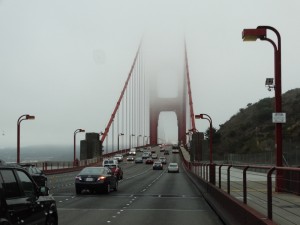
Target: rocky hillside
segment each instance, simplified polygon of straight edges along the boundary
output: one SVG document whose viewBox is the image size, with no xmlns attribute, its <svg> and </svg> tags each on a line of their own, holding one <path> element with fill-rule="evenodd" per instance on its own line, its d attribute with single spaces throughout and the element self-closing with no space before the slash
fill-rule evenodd
<svg viewBox="0 0 300 225">
<path fill-rule="evenodd" d="M 227 122 L 220 126 L 220 128 L 216 133 L 216 138 L 214 142 L 215 151 L 221 153 L 246 153 L 253 152 L 270 151 L 274 150 L 275 128 L 275 124 L 272 123 L 272 114 L 274 111 L 274 98 L 265 98 L 254 104 L 248 104 L 246 108 L 241 108 L 238 113 L 230 118 Z M 283 124 L 283 150 L 300 148 L 300 88 L 299 88 L 288 91 L 282 95 L 282 108 L 286 115 L 287 123 Z"/>
</svg>

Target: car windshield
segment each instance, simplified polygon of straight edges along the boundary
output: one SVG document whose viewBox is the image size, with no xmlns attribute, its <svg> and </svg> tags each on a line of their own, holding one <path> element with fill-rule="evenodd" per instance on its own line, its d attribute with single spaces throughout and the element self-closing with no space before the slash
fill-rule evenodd
<svg viewBox="0 0 300 225">
<path fill-rule="evenodd" d="M 106 160 L 105 159 L 104 164 L 111 164 L 115 162 L 112 160 Z"/>
<path fill-rule="evenodd" d="M 177 167 L 179 165 L 175 164 L 169 164 L 170 167 Z"/>
<path fill-rule="evenodd" d="M 83 169 L 80 173 L 80 175 L 96 175 L 103 174 L 105 173 L 105 169 L 101 167 L 87 167 Z"/>
</svg>

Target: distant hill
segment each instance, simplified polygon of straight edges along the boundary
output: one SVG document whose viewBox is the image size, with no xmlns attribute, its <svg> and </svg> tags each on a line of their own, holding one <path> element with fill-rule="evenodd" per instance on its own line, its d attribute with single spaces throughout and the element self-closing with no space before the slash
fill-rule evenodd
<svg viewBox="0 0 300 225">
<path fill-rule="evenodd" d="M 265 98 L 256 103 L 252 104 L 251 103 L 247 104 L 246 108 L 240 108 L 239 112 L 231 117 L 228 121 L 221 125 L 219 130 L 216 131 L 214 141 L 214 151 L 220 154 L 227 153 L 244 153 L 268 151 L 273 151 L 275 144 L 275 124 L 272 123 L 272 114 L 275 110 L 274 103 L 275 105 L 274 98 Z M 286 114 L 286 118 L 287 122 L 283 125 L 283 151 L 295 150 L 300 148 L 300 87 L 286 92 L 282 96 L 282 109 Z"/>
</svg>

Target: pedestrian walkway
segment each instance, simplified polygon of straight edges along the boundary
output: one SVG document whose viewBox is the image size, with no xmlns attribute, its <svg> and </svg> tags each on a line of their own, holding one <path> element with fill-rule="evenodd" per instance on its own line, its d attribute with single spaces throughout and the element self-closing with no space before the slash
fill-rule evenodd
<svg viewBox="0 0 300 225">
<path fill-rule="evenodd" d="M 294 194 L 279 192 L 275 192 L 275 174 L 272 177 L 272 219 L 276 224 L 285 225 L 300 224 L 300 196 Z M 246 204 L 257 211 L 264 215 L 268 216 L 268 212 L 267 189 L 267 177 L 266 173 L 250 171 L 247 171 L 247 200 Z M 239 168 L 230 167 L 230 195 L 242 202 L 244 201 L 243 192 L 243 170 Z M 227 172 L 228 166 L 221 166 L 221 189 L 227 192 Z M 190 154 L 185 148 L 181 148 L 182 155 L 186 161 L 190 162 Z M 219 165 L 216 165 L 216 185 L 219 185 Z M 197 170 L 192 168 L 192 171 L 201 177 L 201 173 L 197 174 Z"/>
</svg>

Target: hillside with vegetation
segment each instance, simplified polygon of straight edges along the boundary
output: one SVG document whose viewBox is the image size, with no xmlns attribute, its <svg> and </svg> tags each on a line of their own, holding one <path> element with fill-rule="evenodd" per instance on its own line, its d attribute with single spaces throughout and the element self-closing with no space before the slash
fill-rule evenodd
<svg viewBox="0 0 300 225">
<path fill-rule="evenodd" d="M 221 156 L 224 153 L 246 153 L 270 151 L 274 151 L 275 141 L 275 125 L 272 121 L 272 114 L 275 110 L 275 102 L 274 98 L 265 98 L 254 104 L 249 103 L 245 108 L 240 108 L 239 112 L 231 117 L 228 121 L 221 125 L 219 130 L 214 130 L 214 136 L 213 140 L 215 153 L 219 153 Z M 282 111 L 286 113 L 286 123 L 282 124 L 283 134 L 283 151 L 296 150 L 300 148 L 300 87 L 286 92 L 282 96 Z M 209 129 L 205 135 L 208 136 Z"/>
</svg>

